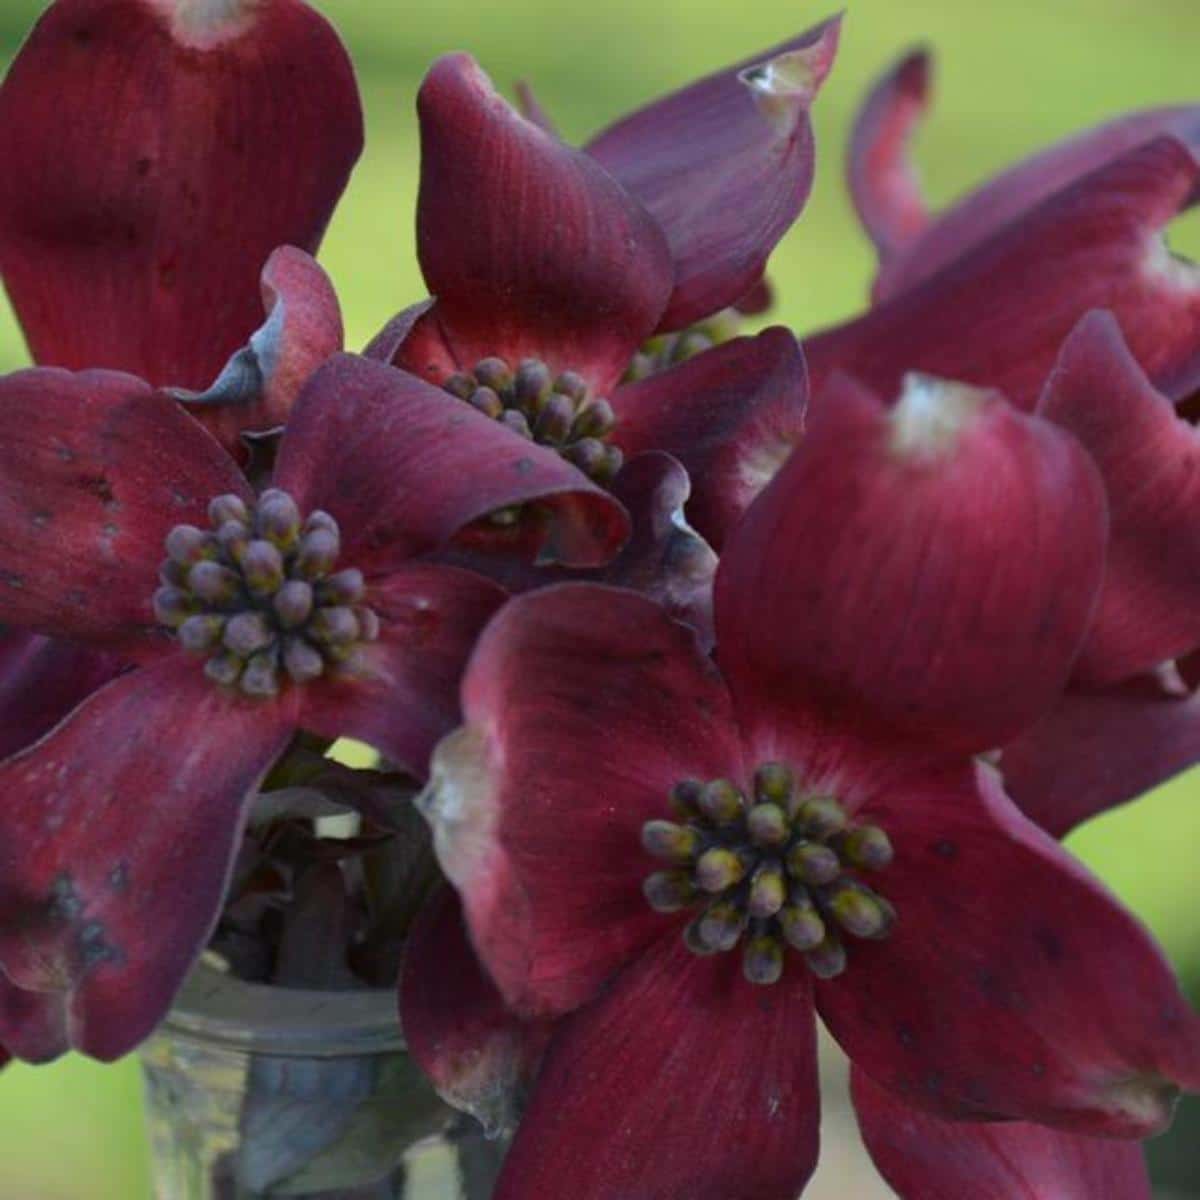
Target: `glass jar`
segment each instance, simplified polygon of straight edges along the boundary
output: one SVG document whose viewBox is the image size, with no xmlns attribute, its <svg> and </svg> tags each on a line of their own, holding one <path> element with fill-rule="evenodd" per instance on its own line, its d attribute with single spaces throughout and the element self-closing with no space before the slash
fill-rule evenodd
<svg viewBox="0 0 1200 1200">
<path fill-rule="evenodd" d="M 393 990 L 322 992 L 248 984 L 202 963 L 192 972 L 165 1022 L 141 1049 L 155 1200 L 255 1200 L 259 1197 L 300 1197 L 329 1200 L 482 1200 L 491 1195 L 504 1147 L 485 1138 L 475 1121 L 456 1114 L 440 1101 L 404 1049 Z"/>
</svg>

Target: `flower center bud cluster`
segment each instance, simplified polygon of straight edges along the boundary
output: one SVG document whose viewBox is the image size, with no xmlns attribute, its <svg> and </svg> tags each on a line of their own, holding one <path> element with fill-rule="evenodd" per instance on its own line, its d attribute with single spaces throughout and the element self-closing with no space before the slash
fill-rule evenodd
<svg viewBox="0 0 1200 1200">
<path fill-rule="evenodd" d="M 665 913 L 698 906 L 701 910 L 683 934 L 690 950 L 703 955 L 729 951 L 742 942 L 742 969 L 749 982 L 766 985 L 782 978 L 785 946 L 801 953 L 809 969 L 820 978 L 833 978 L 847 967 L 846 938 L 883 939 L 897 920 L 893 907 L 863 882 L 862 873 L 881 870 L 891 863 L 894 853 L 885 831 L 873 825 L 852 825 L 841 805 L 833 798 L 803 794 L 796 786 L 792 772 L 785 764 L 767 763 L 756 771 L 752 801 L 729 780 L 683 781 L 672 790 L 671 802 L 677 821 L 653 820 L 644 825 L 642 839 L 645 850 L 672 865 L 647 877 L 643 891 L 652 908 Z"/>
<path fill-rule="evenodd" d="M 523 436 L 554 449 L 598 483 L 607 483 L 618 473 L 624 459 L 620 449 L 605 443 L 616 423 L 612 407 L 604 397 L 592 396 L 584 379 L 572 370 L 555 375 L 543 361 L 527 357 L 514 369 L 502 358 L 490 357 L 479 361 L 471 372 L 453 374 L 443 383 L 444 389 Z"/>
<path fill-rule="evenodd" d="M 283 490 L 270 489 L 251 507 L 235 494 L 217 497 L 209 506 L 210 530 L 184 524 L 173 527 L 166 539 L 167 558 L 160 569 L 161 586 L 152 599 L 156 618 L 172 631 L 185 651 L 207 657 L 205 672 L 214 682 L 252 696 L 276 695 L 285 676 L 297 683 L 309 682 L 352 659 L 358 647 L 379 637 L 379 618 L 364 602 L 366 590 L 362 573 L 355 568 L 333 571 L 341 548 L 338 524 L 327 512 L 315 511 L 303 520 L 294 499 Z"/>
<path fill-rule="evenodd" d="M 660 334 L 646 341 L 632 359 L 622 379 L 622 383 L 636 382 L 664 372 L 689 360 L 708 350 L 737 336 L 740 330 L 741 316 L 735 309 L 727 308 L 688 328 L 674 333 Z"/>
</svg>

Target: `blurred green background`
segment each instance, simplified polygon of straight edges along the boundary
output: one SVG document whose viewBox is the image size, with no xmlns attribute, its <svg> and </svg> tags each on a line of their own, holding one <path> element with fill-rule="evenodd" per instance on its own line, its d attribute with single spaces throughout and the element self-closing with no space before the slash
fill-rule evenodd
<svg viewBox="0 0 1200 1200">
<path fill-rule="evenodd" d="M 771 263 L 779 300 L 773 317 L 803 331 L 853 313 L 866 295 L 873 260 L 847 203 L 842 177 L 844 144 L 855 107 L 876 72 L 915 41 L 937 50 L 936 113 L 918 146 L 928 192 L 937 202 L 948 200 L 994 169 L 1070 131 L 1128 108 L 1193 98 L 1200 51 L 1200 7 L 1195 0 L 1023 0 L 970 5 L 954 0 L 858 0 L 849 10 L 838 64 L 817 106 L 818 173 L 814 199 Z M 763 49 L 826 16 L 828 9 L 778 0 L 613 0 L 591 5 L 515 0 L 499 5 L 460 0 L 419 7 L 378 0 L 317 0 L 344 36 L 359 70 L 367 116 L 367 148 L 321 254 L 341 293 L 352 347 L 360 345 L 396 310 L 423 295 L 412 248 L 418 150 L 412 100 L 423 72 L 435 56 L 452 48 L 472 51 L 502 86 L 528 78 L 566 136 L 581 140 L 619 114 L 702 73 Z M 5 1200 L 146 1200 L 148 1194 L 137 1066 L 131 1059 L 110 1068 L 72 1059 L 45 1069 L 13 1068 L 0 1076 L 0 1196 Z M 1200 838 L 1200 775 L 1192 774 L 1137 804 L 1096 822 L 1072 839 L 1072 846 L 1157 933 L 1196 997 L 1200 992 L 1200 889 L 1195 866 Z M 1181 1189 L 1188 1183 L 1187 1145 L 1200 1143 L 1200 1120 L 1187 1111 L 1175 1134 L 1153 1146 L 1156 1169 L 1166 1185 Z M 0 0 L 0 54 L 10 57 L 42 6 L 37 0 Z M 19 333 L 7 310 L 0 313 L 0 367 L 11 369 L 27 361 Z M 1174 248 L 1200 258 L 1200 218 L 1186 217 L 1171 231 Z M 835 1186 L 825 1194 L 855 1200 L 867 1193 Z"/>
</svg>

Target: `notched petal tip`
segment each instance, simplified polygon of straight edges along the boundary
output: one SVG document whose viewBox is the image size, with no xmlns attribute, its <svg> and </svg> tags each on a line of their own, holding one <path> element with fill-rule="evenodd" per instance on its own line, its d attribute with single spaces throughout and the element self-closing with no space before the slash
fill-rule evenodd
<svg viewBox="0 0 1200 1200">
<path fill-rule="evenodd" d="M 414 802 L 433 832 L 435 851 L 447 878 L 462 890 L 466 888 L 485 870 L 494 850 L 497 814 L 491 800 L 490 765 L 486 735 L 476 727 L 464 725 L 442 739 L 433 753 L 429 782 Z"/>
<path fill-rule="evenodd" d="M 738 78 L 750 91 L 760 110 L 781 137 L 791 136 L 800 119 L 815 100 L 831 69 L 837 52 L 842 16 L 839 14 L 815 28 L 806 44 L 740 71 Z"/>
<path fill-rule="evenodd" d="M 244 34 L 253 24 L 256 13 L 263 5 L 264 0 L 149 0 L 151 7 L 160 14 L 168 24 L 173 37 L 181 44 L 199 50 L 208 50 L 221 43 Z"/>
<path fill-rule="evenodd" d="M 918 372 L 910 372 L 903 377 L 900 397 L 890 413 L 890 446 L 898 456 L 913 459 L 931 459 L 952 452 L 961 435 L 989 404 L 1003 403 L 998 394 L 963 383 L 945 380 Z"/>
<path fill-rule="evenodd" d="M 1171 1125 L 1181 1093 L 1180 1085 L 1159 1075 L 1139 1074 L 1113 1083 L 1103 1090 L 1103 1097 L 1113 1128 L 1127 1126 L 1131 1136 L 1141 1138 L 1156 1136 L 1164 1132 Z"/>
</svg>

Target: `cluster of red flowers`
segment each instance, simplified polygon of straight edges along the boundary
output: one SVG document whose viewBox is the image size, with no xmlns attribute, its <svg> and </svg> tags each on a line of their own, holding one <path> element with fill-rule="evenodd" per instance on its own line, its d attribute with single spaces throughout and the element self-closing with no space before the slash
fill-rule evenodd
<svg viewBox="0 0 1200 1200">
<path fill-rule="evenodd" d="M 1159 231 L 1200 192 L 1200 110 L 1166 109 L 1120 118 L 1013 168 L 940 215 L 927 211 L 905 154 L 928 94 L 928 60 L 910 55 L 870 92 L 850 146 L 850 190 L 881 261 L 869 311 L 799 342 L 786 328 L 732 337 L 735 317 L 765 308 L 767 256 L 802 210 L 815 170 L 809 110 L 835 61 L 838 19 L 641 109 L 574 149 L 526 91 L 518 113 L 465 54 L 440 59 L 421 86 L 418 254 L 431 297 L 394 317 L 362 354 L 345 353 L 337 298 L 312 255 L 363 143 L 355 78 L 335 33 L 302 0 L 55 0 L 0 89 L 0 270 L 38 366 L 0 378 L 0 1036 L 10 1055 L 41 1062 L 75 1047 L 104 1060 L 129 1052 L 160 1020 L 217 923 L 252 798 L 297 737 L 361 739 L 426 785 L 418 800 L 447 881 L 412 930 L 399 992 L 407 1042 L 443 1095 L 496 1129 L 517 1129 L 496 1196 L 517 1200 L 788 1200 L 802 1193 L 818 1155 L 816 1013 L 852 1059 L 854 1100 L 874 1161 L 902 1197 L 1148 1198 L 1139 1140 L 1165 1128 L 1180 1089 L 1200 1089 L 1200 1024 L 1150 937 L 1055 841 L 1082 820 L 1134 797 L 1199 758 L 1200 528 L 1191 507 L 1200 483 L 1200 269 L 1169 254 Z"/>
</svg>

